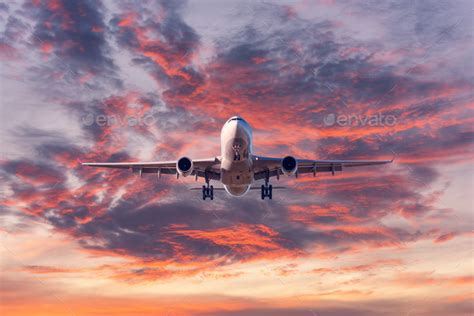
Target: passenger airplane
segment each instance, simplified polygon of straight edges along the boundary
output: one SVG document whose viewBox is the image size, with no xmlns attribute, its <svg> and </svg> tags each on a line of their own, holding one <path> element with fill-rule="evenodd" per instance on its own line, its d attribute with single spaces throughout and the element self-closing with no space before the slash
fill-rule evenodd
<svg viewBox="0 0 474 316">
<path fill-rule="evenodd" d="M 221 132 L 221 156 L 205 159 L 191 159 L 187 157 L 182 157 L 175 161 L 139 162 L 93 163 L 83 163 L 85 166 L 130 169 L 141 176 L 144 173 L 155 173 L 159 178 L 163 174 L 176 174 L 177 177 L 195 176 L 196 180 L 200 177 L 204 178 L 206 185 L 202 185 L 202 196 L 203 200 L 214 198 L 214 187 L 209 184 L 211 180 L 221 181 L 226 192 L 232 196 L 242 196 L 252 189 L 261 189 L 261 200 L 267 198 L 272 199 L 272 193 L 273 187 L 269 183 L 271 176 L 279 179 L 282 174 L 287 176 L 311 173 L 315 176 L 319 172 L 331 172 L 333 176 L 336 171 L 340 171 L 346 167 L 354 167 L 389 163 L 393 160 L 315 160 L 297 159 L 291 155 L 283 158 L 274 158 L 264 157 L 253 154 L 252 145 L 253 136 L 251 127 L 244 119 L 238 116 L 233 116 L 224 125 Z M 253 181 L 263 179 L 265 184 L 260 187 L 250 187 Z M 278 189 L 282 187 L 274 187 Z"/>
</svg>

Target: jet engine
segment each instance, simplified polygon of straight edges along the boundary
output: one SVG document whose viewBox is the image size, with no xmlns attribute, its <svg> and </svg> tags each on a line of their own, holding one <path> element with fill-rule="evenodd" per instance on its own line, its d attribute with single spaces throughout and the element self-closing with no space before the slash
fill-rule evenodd
<svg viewBox="0 0 474 316">
<path fill-rule="evenodd" d="M 282 173 L 288 176 L 294 175 L 297 172 L 298 166 L 297 160 L 294 157 L 290 156 L 286 156 L 286 157 L 282 159 L 281 166 Z"/>
<path fill-rule="evenodd" d="M 193 164 L 192 160 L 187 157 L 182 157 L 177 161 L 176 166 L 176 167 L 178 174 L 184 177 L 189 176 L 193 171 Z"/>
</svg>

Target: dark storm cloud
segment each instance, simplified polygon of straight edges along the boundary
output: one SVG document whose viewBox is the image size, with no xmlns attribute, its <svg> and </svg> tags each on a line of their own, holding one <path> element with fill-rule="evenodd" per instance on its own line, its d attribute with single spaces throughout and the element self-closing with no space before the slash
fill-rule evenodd
<svg viewBox="0 0 474 316">
<path fill-rule="evenodd" d="M 468 110 L 469 98 L 464 97 L 454 98 L 447 98 L 443 97 L 415 103 L 408 103 L 404 106 L 393 109 L 389 107 L 385 111 L 383 106 L 377 107 L 379 114 L 393 118 L 393 122 L 380 120 L 381 124 L 374 125 L 380 129 L 372 134 L 364 133 L 369 127 L 353 120 L 353 124 L 341 127 L 337 123 L 331 126 L 324 126 L 324 131 L 334 132 L 335 136 L 322 138 L 313 147 L 317 150 L 320 157 L 331 157 L 345 159 L 349 157 L 366 157 L 367 153 L 374 153 L 400 158 L 409 157 L 420 161 L 433 159 L 434 157 L 443 158 L 456 152 L 469 151 L 474 140 L 473 132 L 469 121 L 470 111 Z M 339 116 L 371 119 L 375 115 L 366 115 L 357 108 L 352 109 L 350 105 L 346 108 L 337 110 L 332 114 Z M 315 116 L 315 122 L 323 123 L 326 114 Z M 352 132 L 341 136 L 335 133 L 343 128 Z M 303 149 L 308 143 L 306 139 L 296 144 Z M 456 83 L 456 87 L 464 87 L 464 83 Z M 384 122 L 391 123 L 384 126 Z"/>
<path fill-rule="evenodd" d="M 371 43 L 365 47 L 363 43 L 346 38 L 342 40 L 333 33 L 334 28 L 332 24 L 307 21 L 282 15 L 280 7 L 267 4 L 264 9 L 256 5 L 254 9 L 258 18 L 229 36 L 223 36 L 217 43 L 217 52 L 206 69 L 209 89 L 202 100 L 197 98 L 195 102 L 205 111 L 209 104 L 228 104 L 238 108 L 241 113 L 275 111 L 289 120 L 305 124 L 312 124 L 321 120 L 321 113 L 345 112 L 363 114 L 374 109 L 385 114 L 393 114 L 392 106 L 408 99 L 431 95 L 446 88 L 446 83 L 417 76 L 404 65 L 404 71 L 392 64 L 379 62 L 377 52 L 385 48 Z M 170 104 L 177 104 L 188 101 L 178 96 L 169 99 Z M 262 21 L 269 21 L 261 27 L 253 27 L 253 24 L 262 24 Z M 467 85 L 463 80 L 452 85 Z"/>
<path fill-rule="evenodd" d="M 390 235 L 385 232 L 371 231 L 348 232 L 336 228 L 330 231 L 319 232 L 289 221 L 288 205 L 276 203 L 269 209 L 267 205 L 248 201 L 227 201 L 226 207 L 215 205 L 204 211 L 201 206 L 191 202 L 155 203 L 147 205 L 156 193 L 171 190 L 178 196 L 188 195 L 187 189 L 167 183 L 144 180 L 147 190 L 140 190 L 121 198 L 116 206 L 109 205 L 111 197 L 102 203 L 92 198 L 88 191 L 101 186 L 105 180 L 110 190 L 114 188 L 118 180 L 128 182 L 132 175 L 123 172 L 114 177 L 115 180 L 108 181 L 99 176 L 88 176 L 88 189 L 77 191 L 72 195 L 64 187 L 65 178 L 63 172 L 42 164 L 27 164 L 23 160 L 6 165 L 4 169 L 8 177 L 20 174 L 35 182 L 35 185 L 12 185 L 12 189 L 18 198 L 29 196 L 37 201 L 31 203 L 30 208 L 35 210 L 55 227 L 75 236 L 86 249 L 120 252 L 143 259 L 181 260 L 183 252 L 197 259 L 228 255 L 235 260 L 246 260 L 275 253 L 304 251 L 315 242 L 329 248 L 342 245 L 348 249 L 362 241 L 367 242 L 396 244 L 401 241 L 407 241 L 421 237 L 404 231 L 390 230 Z M 253 235 L 255 244 L 248 248 L 240 248 L 239 236 L 250 233 L 246 226 L 255 231 L 255 227 L 265 227 L 273 232 L 271 244 L 260 243 L 260 238 L 266 239 L 266 233 Z M 69 155 L 72 149 L 56 144 L 43 144 L 37 148 L 43 158 L 49 160 L 57 160 Z M 213 232 L 221 231 L 226 233 L 227 243 L 220 242 L 218 236 L 212 237 Z M 48 189 L 54 183 L 54 188 L 45 192 L 38 190 L 43 183 Z M 74 170 L 76 175 L 85 175 L 86 170 Z M 322 222 L 322 217 L 314 216 L 314 223 Z M 108 211 L 102 215 L 97 211 L 105 207 Z M 93 216 L 89 221 L 82 221 L 87 217 Z"/>
<path fill-rule="evenodd" d="M 409 167 L 410 176 L 411 176 L 416 179 L 423 183 L 434 183 L 434 181 L 438 180 L 438 179 L 440 175 L 438 171 L 434 168 L 423 165 L 414 165 Z"/>
<path fill-rule="evenodd" d="M 303 252 L 314 243 L 330 248 L 343 246 L 338 251 L 348 250 L 357 246 L 360 242 L 382 244 L 394 244 L 418 239 L 423 236 L 421 232 L 410 233 L 404 230 L 384 228 L 380 230 L 363 229 L 354 232 L 336 228 L 329 231 L 316 231 L 305 226 L 289 221 L 287 205 L 274 203 L 269 214 L 268 206 L 248 201 L 227 201 L 225 206 L 214 205 L 204 210 L 199 204 L 184 201 L 162 204 L 145 205 L 151 193 L 138 196 L 134 196 L 120 200 L 118 205 L 109 209 L 106 214 L 97 217 L 85 224 L 77 226 L 71 233 L 78 238 L 83 246 L 90 249 L 115 252 L 119 251 L 143 259 L 156 259 L 180 261 L 184 253 L 196 260 L 213 257 L 227 255 L 234 260 L 246 260 L 278 253 L 282 255 L 292 252 Z M 250 233 L 245 227 L 265 229 L 259 234 L 257 229 L 252 236 L 254 244 L 244 247 L 240 238 Z M 156 185 L 148 188 L 152 191 L 158 192 L 169 186 Z M 265 230 L 271 230 L 271 244 L 260 243 L 268 237 Z M 186 194 L 185 189 L 173 190 L 179 196 Z M 66 223 L 52 223 L 61 227 Z M 320 222 L 320 218 L 315 217 L 314 223 Z"/>
<path fill-rule="evenodd" d="M 454 105 L 453 102 L 445 99 L 439 99 L 437 100 L 424 102 L 416 104 L 409 105 L 407 108 L 398 110 L 391 113 L 399 117 L 404 117 L 407 119 L 414 121 L 418 119 L 428 119 L 431 117 L 438 115 L 443 112 L 446 108 Z"/>
<path fill-rule="evenodd" d="M 393 138 L 389 139 L 383 143 L 383 147 L 391 149 L 398 156 L 409 156 L 423 160 L 435 156 L 442 158 L 454 153 L 467 152 L 471 152 L 471 146 L 474 140 L 474 133 L 469 126 L 462 124 L 455 124 L 448 126 L 439 126 L 435 134 L 425 132 L 419 128 L 413 128 L 396 133 Z"/>
<path fill-rule="evenodd" d="M 467 10 L 471 8 L 470 1 L 458 1 L 455 6 L 451 1 L 444 0 L 435 2 L 425 1 L 419 1 L 415 2 L 407 0 L 401 1 L 369 1 L 359 2 L 347 1 L 351 13 L 358 17 L 364 17 L 367 19 L 369 15 L 383 17 L 385 23 L 391 26 L 399 26 L 387 28 L 387 35 L 391 41 L 401 44 L 408 44 L 412 47 L 429 47 L 440 38 L 440 34 L 446 34 L 443 39 L 449 42 L 458 40 L 460 34 L 464 33 L 468 30 L 464 27 L 468 24 L 468 17 Z M 462 27 L 455 29 L 450 27 L 460 21 L 463 21 Z"/>
<path fill-rule="evenodd" d="M 276 152 L 290 152 L 295 148 L 312 156 L 328 158 L 368 158 L 372 153 L 424 158 L 454 151 L 472 144 L 472 132 L 462 121 L 455 125 L 426 128 L 424 122 L 439 119 L 447 105 L 456 105 L 447 99 L 420 100 L 416 98 L 451 89 L 451 85 L 463 88 L 467 86 L 462 80 L 453 80 L 447 84 L 401 71 L 396 66 L 378 61 L 373 51 L 384 46 L 368 43 L 368 50 L 361 50 L 365 43 L 336 36 L 333 23 L 306 21 L 290 15 L 280 6 L 268 4 L 256 11 L 258 18 L 269 23 L 267 28 L 254 21 L 232 34 L 225 34 L 217 41 L 216 50 L 209 63 L 196 69 L 190 58 L 201 46 L 199 35 L 181 17 L 182 3 L 123 2 L 106 27 L 102 5 L 88 1 L 68 2 L 43 3 L 36 9 L 25 9 L 36 21 L 33 42 L 49 59 L 45 66 L 36 66 L 41 71 L 72 69 L 74 74 L 114 75 L 115 70 L 104 32 L 110 31 L 120 48 L 130 51 L 135 66 L 145 67 L 165 91 L 162 97 L 154 93 L 137 96 L 126 93 L 85 101 L 67 102 L 65 109 L 81 120 L 81 130 L 92 143 L 87 149 L 69 145 L 67 140 L 31 128 L 20 132 L 25 138 L 41 139 L 36 149 L 39 162 L 19 161 L 17 165 L 28 162 L 38 174 L 25 176 L 23 185 L 14 181 L 17 167 L 7 164 L 6 171 L 17 198 L 30 203 L 29 213 L 35 210 L 55 227 L 76 237 L 84 248 L 124 254 L 141 259 L 198 260 L 229 254 L 236 260 L 248 260 L 271 255 L 280 256 L 300 254 L 315 245 L 337 252 L 348 251 L 364 245 L 394 245 L 425 238 L 430 232 L 395 229 L 383 225 L 377 220 L 397 212 L 410 216 L 420 216 L 434 209 L 433 201 L 429 201 L 419 189 L 418 180 L 432 185 L 438 178 L 438 172 L 429 164 L 410 164 L 410 171 L 396 176 L 370 174 L 371 178 L 320 180 L 328 188 L 315 203 L 318 186 L 289 189 L 284 196 L 294 197 L 303 215 L 300 220 L 289 201 L 275 200 L 266 204 L 256 203 L 256 195 L 241 200 L 222 197 L 224 204 L 200 204 L 199 195 L 191 196 L 186 187 L 176 185 L 169 177 L 157 183 L 153 174 L 139 182 L 127 171 L 87 169 L 78 165 L 78 160 L 122 161 L 134 159 L 126 150 L 127 140 L 121 132 L 134 132 L 156 142 L 159 154 L 175 155 L 192 139 L 218 132 L 224 114 L 247 114 L 256 121 L 256 130 L 287 130 L 289 125 L 301 128 L 302 132 L 287 140 L 269 139 Z M 382 129 L 377 137 L 365 134 L 368 126 L 342 132 L 338 126 L 327 127 L 328 137 L 307 133 L 321 113 L 337 113 L 339 109 L 352 113 L 365 113 L 374 110 L 392 114 L 414 125 Z M 85 120 L 87 115 L 124 117 L 139 110 L 129 108 L 134 102 L 143 105 L 143 114 L 157 108 L 156 123 L 148 129 L 132 128 L 111 124 L 103 126 Z M 50 178 L 60 179 L 59 186 L 45 193 L 38 188 Z M 64 183 L 69 172 L 83 182 L 68 190 Z M 19 22 L 11 21 L 10 35 L 20 28 Z M 310 152 L 310 148 L 318 138 L 317 152 Z M 155 127 L 160 133 L 160 140 L 151 131 Z M 177 139 L 170 137 L 173 133 L 187 136 Z M 259 118 L 273 119 L 268 125 Z M 52 167 L 43 161 L 54 162 L 58 167 Z M 216 110 L 217 105 L 225 105 L 222 111 Z M 27 182 L 38 181 L 38 186 Z"/>
<path fill-rule="evenodd" d="M 57 169 L 48 164 L 31 160 L 11 160 L 2 164 L 2 171 L 8 175 L 12 177 L 24 177 L 28 182 L 33 183 L 37 185 L 46 184 L 46 185 L 60 181 L 64 181 L 64 175 Z"/>
<path fill-rule="evenodd" d="M 15 41 L 17 41 L 25 34 L 28 29 L 27 25 L 20 19 L 19 18 L 12 15 L 10 15 L 7 19 L 7 24 L 6 22 L 5 28 L 2 34 L 2 41 L 6 41 L 13 45 Z"/>
<path fill-rule="evenodd" d="M 17 43 L 22 41 L 25 34 L 27 33 L 28 27 L 22 20 L 10 14 L 6 19 L 7 20 L 4 29 L 0 34 L 0 58 L 7 60 L 14 60 L 20 57 L 21 54 L 17 46 Z M 8 10 L 3 12 L 8 12 Z"/>
<path fill-rule="evenodd" d="M 136 256 L 154 258 L 154 257 L 171 258 L 178 255 L 172 251 L 171 243 L 181 244 L 187 251 L 195 255 L 210 255 L 214 252 L 222 255 L 229 251 L 228 247 L 220 247 L 206 242 L 178 236 L 174 236 L 172 225 L 183 225 L 190 229 L 204 229 L 214 227 L 213 223 L 217 220 L 212 212 L 203 212 L 200 207 L 187 202 L 178 202 L 170 204 L 139 207 L 146 201 L 140 200 L 122 200 L 118 206 L 109 210 L 108 214 L 97 218 L 79 228 L 77 232 L 80 236 L 94 236 L 96 240 L 101 240 L 105 242 L 104 249 L 112 251 L 122 249 Z M 142 241 L 136 242 L 137 237 Z"/>
<path fill-rule="evenodd" d="M 325 30 L 321 30 L 297 23 L 285 22 L 285 31 L 279 30 L 266 30 L 254 29 L 250 32 L 239 33 L 222 39 L 218 44 L 219 51 L 216 57 L 211 63 L 209 70 L 211 81 L 214 77 L 217 85 L 226 85 L 244 97 L 259 104 L 269 98 L 278 97 L 284 98 L 288 97 L 294 101 L 307 99 L 317 93 L 323 93 L 328 90 L 314 77 L 314 70 L 324 62 L 324 58 L 335 51 L 333 39 L 330 34 L 323 34 Z M 286 105 L 289 100 L 281 99 Z M 304 44 L 298 41 L 304 38 Z M 299 45 L 299 49 L 295 49 L 295 45 Z"/>
<path fill-rule="evenodd" d="M 135 2 L 126 2 L 121 4 L 122 12 L 113 16 L 110 22 L 112 32 L 116 36 L 119 46 L 130 50 L 134 56 L 133 61 L 136 65 L 144 67 L 156 81 L 168 87 L 164 94 L 171 97 L 192 95 L 204 81 L 203 76 L 190 64 L 190 59 L 199 44 L 199 37 L 195 31 L 183 21 L 180 12 L 184 2 L 178 2 L 171 4 L 165 1 L 153 3 L 144 1 L 139 5 Z M 161 17 L 157 20 L 153 13 L 158 13 Z"/>
<path fill-rule="evenodd" d="M 203 100 L 195 99 L 196 103 L 205 111 L 209 104 L 229 104 L 243 113 L 251 112 L 256 113 L 274 111 L 289 120 L 304 124 L 313 124 L 321 121 L 321 114 L 335 113 L 362 114 L 372 111 L 393 115 L 403 121 L 422 119 L 438 114 L 443 106 L 451 102 L 450 100 L 436 100 L 436 95 L 454 88 L 468 90 L 469 82 L 461 77 L 449 82 L 417 73 L 414 66 L 440 69 L 424 56 L 419 56 L 408 50 L 401 60 L 379 60 L 384 53 L 390 53 L 390 47 L 379 42 L 363 42 L 348 38 L 341 39 L 335 35 L 337 28 L 331 23 L 312 22 L 282 14 L 285 10 L 279 6 L 266 3 L 265 5 L 254 5 L 251 10 L 256 17 L 249 23 L 228 36 L 222 36 L 217 42 L 217 51 L 207 68 L 209 90 Z M 410 109 L 397 109 L 396 105 L 429 97 L 435 99 L 415 105 Z M 177 97 L 169 102 L 176 103 L 188 101 Z M 446 49 L 447 43 L 439 42 L 437 48 Z M 432 51 L 435 57 L 437 51 Z"/>
<path fill-rule="evenodd" d="M 200 228 L 210 227 L 214 217 L 211 213 L 203 213 L 201 209 L 188 203 L 176 203 L 168 205 L 158 205 L 140 208 L 129 201 L 122 201 L 121 205 L 110 210 L 108 214 L 97 218 L 79 228 L 77 232 L 78 236 L 83 236 L 87 237 L 94 236 L 94 241 L 103 241 L 105 246 L 92 246 L 84 244 L 89 248 L 113 251 L 121 250 L 132 255 L 143 258 L 155 258 L 180 260 L 180 253 L 175 252 L 173 245 L 179 244 L 189 255 L 198 256 L 210 256 L 216 254 L 223 255 L 229 251 L 229 247 L 221 247 L 208 242 L 174 235 L 171 225 L 176 224 L 185 225 L 191 228 L 202 227 Z"/>
<path fill-rule="evenodd" d="M 224 57 L 223 55 L 224 62 L 237 66 L 241 65 L 246 66 L 255 66 L 253 61 L 257 58 L 265 58 L 267 54 L 267 51 L 262 49 L 257 49 L 251 44 L 246 44 L 246 43 L 234 47 L 230 49 L 228 53 Z M 255 67 L 259 68 L 258 66 Z"/>
<path fill-rule="evenodd" d="M 87 159 L 98 159 L 104 161 L 129 161 L 135 159 L 125 152 L 123 135 L 127 133 L 133 133 L 154 142 L 159 146 L 156 150 L 162 159 L 175 159 L 178 152 L 189 144 L 188 137 L 181 137 L 186 133 L 192 133 L 197 136 L 202 135 L 206 136 L 217 137 L 222 123 L 208 117 L 190 112 L 184 106 L 167 107 L 160 97 L 155 92 L 143 94 L 131 94 L 110 96 L 104 99 L 96 99 L 86 102 L 72 102 L 67 104 L 68 108 L 81 124 L 82 130 L 86 133 L 87 137 L 93 139 L 97 148 L 96 153 L 98 157 L 92 158 L 92 152 Z M 140 124 L 131 124 L 129 119 L 138 119 Z M 155 128 L 164 133 L 157 139 Z M 174 146 L 168 146 L 171 142 Z"/>
<path fill-rule="evenodd" d="M 36 152 L 41 159 L 48 160 L 54 160 L 54 159 L 62 156 L 67 159 L 71 159 L 70 164 L 78 163 L 77 159 L 81 157 L 82 152 L 79 148 L 66 142 L 61 142 L 55 141 L 57 142 L 45 143 L 36 147 Z M 56 167 L 62 168 L 66 168 L 70 165 L 68 164 L 64 165 L 60 165 Z"/>
<path fill-rule="evenodd" d="M 9 11 L 9 6 L 5 3 L 0 3 L 0 11 L 7 12 Z"/>
<path fill-rule="evenodd" d="M 51 43 L 56 46 L 60 46 L 71 40 L 71 46 L 63 50 L 58 50 L 57 54 L 61 57 L 66 57 L 88 67 L 93 66 L 100 66 L 105 63 L 111 66 L 111 60 L 104 56 L 103 51 L 106 42 L 103 33 L 104 26 L 102 12 L 103 8 L 100 2 L 84 1 L 79 2 L 75 1 L 59 1 L 55 3 L 45 3 L 40 5 L 36 14 L 38 19 L 33 36 L 37 40 L 36 44 L 40 46 L 43 43 Z"/>
<path fill-rule="evenodd" d="M 95 1 L 80 1 L 65 0 L 52 2 L 41 1 L 36 5 L 25 5 L 23 9 L 26 15 L 35 21 L 34 29 L 31 39 L 34 46 L 44 57 L 48 62 L 41 66 L 37 66 L 32 69 L 36 79 L 59 81 L 65 81 L 70 84 L 83 84 L 92 90 L 107 82 L 113 87 L 120 87 L 121 83 L 117 76 L 117 68 L 111 57 L 111 51 L 105 36 L 106 26 L 104 22 L 104 8 L 101 2 Z"/>
</svg>

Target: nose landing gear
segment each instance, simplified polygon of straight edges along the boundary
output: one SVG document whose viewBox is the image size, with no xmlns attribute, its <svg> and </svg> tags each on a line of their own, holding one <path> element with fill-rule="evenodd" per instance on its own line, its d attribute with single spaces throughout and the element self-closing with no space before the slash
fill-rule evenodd
<svg viewBox="0 0 474 316">
<path fill-rule="evenodd" d="M 232 146 L 234 153 L 234 161 L 240 161 L 241 159 L 240 151 L 241 149 L 241 145 L 239 144 L 235 144 Z"/>
</svg>

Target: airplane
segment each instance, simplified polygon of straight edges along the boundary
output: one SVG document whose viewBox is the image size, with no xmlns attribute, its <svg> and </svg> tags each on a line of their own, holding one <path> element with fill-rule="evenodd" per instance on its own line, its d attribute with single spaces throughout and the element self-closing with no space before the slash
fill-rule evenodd
<svg viewBox="0 0 474 316">
<path fill-rule="evenodd" d="M 253 152 L 253 135 L 251 125 L 240 116 L 233 116 L 227 120 L 221 131 L 221 156 L 204 159 L 191 159 L 185 156 L 175 161 L 133 162 L 95 162 L 81 163 L 85 166 L 126 169 L 130 169 L 141 177 L 143 173 L 154 173 L 160 178 L 162 174 L 175 174 L 177 178 L 190 176 L 194 176 L 197 182 L 199 177 L 204 178 L 206 184 L 202 186 L 202 199 L 214 200 L 214 187 L 209 184 L 211 180 L 219 181 L 223 184 L 223 188 L 229 195 L 236 197 L 242 197 L 251 190 L 260 189 L 262 201 L 266 198 L 272 199 L 274 187 L 270 184 L 270 178 L 275 177 L 279 180 L 280 176 L 296 176 L 309 173 L 315 175 L 320 172 L 331 172 L 334 177 L 335 172 L 347 167 L 355 167 L 390 163 L 394 160 L 318 160 L 298 159 L 289 155 L 282 158 L 257 156 Z M 260 187 L 252 187 L 252 182 L 264 179 L 264 183 Z M 276 190 L 283 187 L 275 187 Z M 215 188 L 217 190 L 222 190 L 222 188 Z"/>
</svg>

